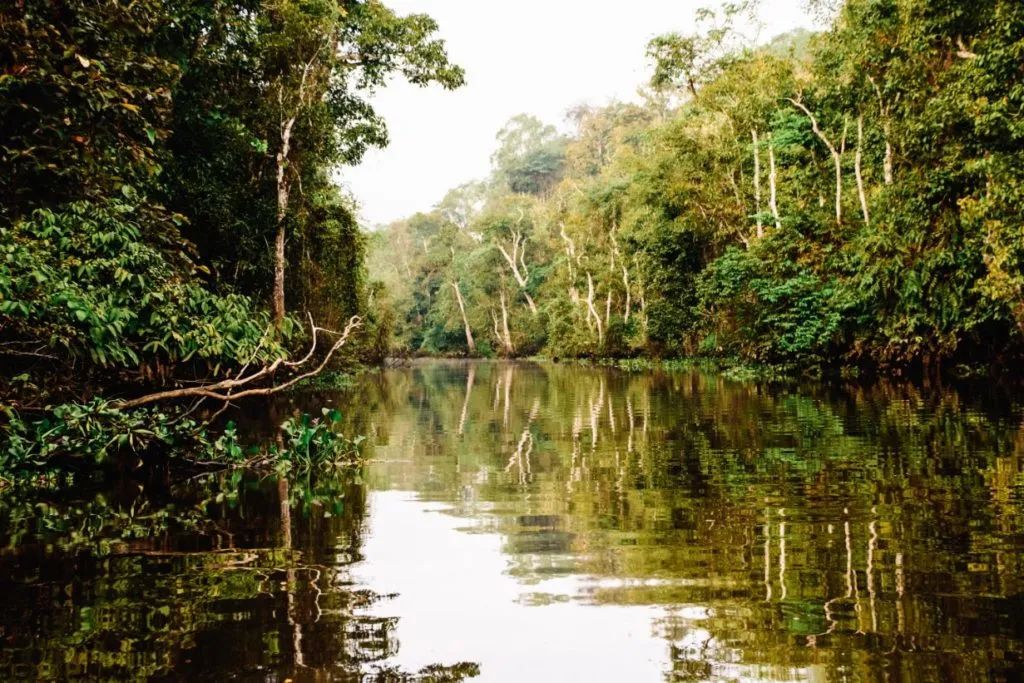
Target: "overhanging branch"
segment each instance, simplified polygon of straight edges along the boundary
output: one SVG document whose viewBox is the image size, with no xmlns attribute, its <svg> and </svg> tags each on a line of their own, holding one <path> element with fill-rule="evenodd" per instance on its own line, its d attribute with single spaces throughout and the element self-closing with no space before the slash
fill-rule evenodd
<svg viewBox="0 0 1024 683">
<path fill-rule="evenodd" d="M 320 362 L 312 369 L 294 376 L 283 383 L 266 387 L 252 387 L 253 383 L 273 375 L 282 367 L 299 368 L 311 360 L 316 350 L 318 333 L 338 334 L 316 326 L 310 318 L 312 341 L 309 351 L 300 359 L 292 361 L 282 357 L 247 375 L 240 374 L 236 377 L 204 385 L 157 392 L 136 398 L 117 402 L 116 407 L 124 409 L 138 407 L 158 402 L 186 398 L 208 398 L 225 402 L 253 396 L 266 396 L 278 393 L 322 372 L 336 352 L 345 345 L 353 332 L 361 326 L 363 320 L 358 316 L 353 316 Z"/>
</svg>

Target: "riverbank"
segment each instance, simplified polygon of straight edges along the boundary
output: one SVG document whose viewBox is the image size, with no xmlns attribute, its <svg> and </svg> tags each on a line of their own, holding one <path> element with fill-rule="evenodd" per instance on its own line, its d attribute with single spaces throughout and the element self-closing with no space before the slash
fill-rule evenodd
<svg viewBox="0 0 1024 683">
<path fill-rule="evenodd" d="M 985 363 L 961 364 L 943 367 L 902 366 L 880 367 L 873 365 L 806 365 L 757 363 L 734 357 L 706 356 L 695 356 L 668 358 L 636 356 L 628 357 L 565 357 L 554 355 L 533 355 L 503 359 L 511 361 L 549 362 L 602 367 L 614 367 L 624 371 L 671 370 L 699 369 L 716 372 L 736 381 L 790 382 L 808 380 L 851 381 L 940 381 L 944 379 L 959 381 L 994 380 L 1002 384 L 1024 384 L 1024 375 L 1017 376 L 1007 367 Z M 501 360 L 501 356 L 470 356 L 454 354 L 423 354 L 390 358 L 388 362 L 396 366 L 411 361 L 424 362 L 453 360 Z"/>
</svg>

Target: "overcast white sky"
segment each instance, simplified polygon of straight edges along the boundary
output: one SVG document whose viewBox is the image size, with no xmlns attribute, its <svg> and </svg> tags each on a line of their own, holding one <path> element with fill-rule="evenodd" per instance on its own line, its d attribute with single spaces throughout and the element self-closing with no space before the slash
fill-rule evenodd
<svg viewBox="0 0 1024 683">
<path fill-rule="evenodd" d="M 360 203 L 362 221 L 369 225 L 389 222 L 433 207 L 451 187 L 487 175 L 498 129 L 511 117 L 525 111 L 562 127 L 566 110 L 580 103 L 601 105 L 613 99 L 634 100 L 637 88 L 649 78 L 650 66 L 643 55 L 649 38 L 670 31 L 691 32 L 695 8 L 720 4 L 720 0 L 515 0 L 390 0 L 387 4 L 400 14 L 427 13 L 436 18 L 452 59 L 466 69 L 467 85 L 451 93 L 436 87 L 418 88 L 397 80 L 374 96 L 373 104 L 389 125 L 391 144 L 384 150 L 371 150 L 360 166 L 343 170 L 342 181 Z M 802 0 L 765 0 L 759 36 L 762 41 L 798 26 L 813 26 Z"/>
</svg>

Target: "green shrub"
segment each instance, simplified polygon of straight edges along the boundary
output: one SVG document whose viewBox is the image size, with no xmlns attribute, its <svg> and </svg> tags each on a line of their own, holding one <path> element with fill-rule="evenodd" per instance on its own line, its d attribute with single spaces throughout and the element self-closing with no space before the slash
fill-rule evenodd
<svg viewBox="0 0 1024 683">
<path fill-rule="evenodd" d="M 846 316 L 852 305 L 852 297 L 839 281 L 826 281 L 795 263 L 763 261 L 759 251 L 731 248 L 710 264 L 700 280 L 698 288 L 700 303 L 709 329 L 701 348 L 763 362 L 808 364 L 822 361 L 830 356 L 829 350 L 840 338 Z"/>
</svg>

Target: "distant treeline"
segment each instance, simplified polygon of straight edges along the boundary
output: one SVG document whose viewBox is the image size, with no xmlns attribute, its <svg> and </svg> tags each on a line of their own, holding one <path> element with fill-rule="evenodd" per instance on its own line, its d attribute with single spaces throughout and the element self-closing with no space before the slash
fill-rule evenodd
<svg viewBox="0 0 1024 683">
<path fill-rule="evenodd" d="M 574 109 L 570 137 L 528 115 L 516 117 L 500 132 L 490 178 L 452 190 L 434 210 L 391 225 L 371 236 L 370 268 L 374 301 L 394 314 L 397 346 L 410 353 L 586 356 L 707 355 L 794 366 L 944 367 L 1020 360 L 1024 345 L 1024 4 L 1016 0 L 849 0 L 831 8 L 818 3 L 832 23 L 824 33 L 795 32 L 755 46 L 740 33 L 751 3 L 732 3 L 719 12 L 703 11 L 697 33 L 662 35 L 648 44 L 655 71 L 642 103 Z"/>
</svg>

